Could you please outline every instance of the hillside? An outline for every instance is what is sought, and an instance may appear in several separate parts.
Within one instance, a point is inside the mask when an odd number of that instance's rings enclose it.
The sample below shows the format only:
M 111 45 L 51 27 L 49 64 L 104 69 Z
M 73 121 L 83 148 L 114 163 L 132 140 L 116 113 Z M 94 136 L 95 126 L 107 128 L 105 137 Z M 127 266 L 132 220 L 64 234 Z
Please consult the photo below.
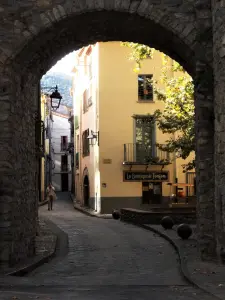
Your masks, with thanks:
M 41 87 L 55 87 L 56 85 L 58 86 L 58 90 L 62 96 L 63 97 L 61 103 L 64 105 L 71 107 L 73 106 L 72 102 L 72 98 L 70 95 L 70 90 L 72 86 L 72 76 L 64 74 L 65 73 L 57 73 L 53 72 L 55 73 L 48 73 L 42 77 L 41 83 Z M 47 92 L 47 90 L 43 90 L 43 92 Z M 53 91 L 47 93 L 49 93 L 49 94 Z

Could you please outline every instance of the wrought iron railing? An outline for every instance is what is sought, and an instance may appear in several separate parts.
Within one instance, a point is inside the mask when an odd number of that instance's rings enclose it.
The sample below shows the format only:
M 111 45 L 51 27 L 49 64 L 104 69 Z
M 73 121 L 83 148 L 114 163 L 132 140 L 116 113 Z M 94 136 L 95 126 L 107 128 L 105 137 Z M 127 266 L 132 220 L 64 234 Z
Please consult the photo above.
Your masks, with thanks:
M 157 145 L 146 145 L 135 143 L 130 143 L 128 144 L 124 144 L 124 164 L 131 164 L 129 163 L 136 164 L 146 164 L 159 165 L 163 165 L 170 164 L 171 162 L 171 156 L 169 152 L 161 150 Z

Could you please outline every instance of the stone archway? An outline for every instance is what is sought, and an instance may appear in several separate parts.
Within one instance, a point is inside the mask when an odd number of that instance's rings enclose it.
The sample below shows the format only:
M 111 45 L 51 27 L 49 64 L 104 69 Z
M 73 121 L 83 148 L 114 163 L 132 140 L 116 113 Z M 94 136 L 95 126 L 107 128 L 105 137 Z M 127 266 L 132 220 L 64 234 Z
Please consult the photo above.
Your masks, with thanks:
M 0 49 L 0 98 L 1 104 L 0 119 L 1 123 L 0 130 L 1 139 L 0 162 L 4 186 L 10 180 L 12 185 L 0 195 L 1 209 L 0 215 L 4 220 L 3 225 L 0 230 L 2 238 L 0 257 L 1 262 L 14 262 L 28 255 L 33 255 L 36 229 L 37 207 L 37 161 L 35 149 L 36 144 L 35 135 L 35 114 L 38 110 L 39 92 L 39 81 L 42 75 L 59 59 L 69 52 L 98 41 L 111 41 L 116 40 L 137 42 L 149 45 L 167 54 L 178 61 L 195 78 L 196 122 L 196 134 L 198 202 L 198 224 L 202 250 L 205 257 L 213 255 L 215 251 L 214 180 L 214 171 L 213 142 L 214 128 L 212 62 L 211 8 L 209 0 L 205 0 L 205 6 L 198 5 L 193 1 L 172 1 L 161 2 L 143 0 L 132 1 L 128 0 L 70 1 L 62 0 L 60 6 L 56 0 L 52 0 L 50 4 L 40 1 L 32 8 L 26 3 L 22 10 L 18 6 L 12 11 L 6 9 L 0 10 L 0 25 L 5 31 L 5 40 L 1 42 Z

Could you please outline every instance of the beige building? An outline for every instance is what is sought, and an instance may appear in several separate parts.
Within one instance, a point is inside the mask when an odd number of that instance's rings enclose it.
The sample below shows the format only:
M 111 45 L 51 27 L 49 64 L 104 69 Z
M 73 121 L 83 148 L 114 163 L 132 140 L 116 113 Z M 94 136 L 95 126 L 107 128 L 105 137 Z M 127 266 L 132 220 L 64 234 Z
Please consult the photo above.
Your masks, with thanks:
M 194 191 L 193 187 L 186 188 L 183 184 L 188 181 L 193 183 L 193 174 L 184 174 L 181 165 L 185 163 L 182 159 L 175 159 L 175 155 L 159 150 L 155 144 L 165 142 L 169 136 L 164 134 L 158 129 L 151 116 L 156 109 L 163 109 L 164 103 L 158 100 L 155 94 L 150 79 L 157 80 L 159 87 L 164 88 L 160 81 L 162 62 L 162 53 L 155 51 L 153 59 L 146 59 L 138 74 L 133 71 L 134 63 L 128 59 L 130 49 L 121 46 L 119 42 L 101 42 L 94 45 L 83 48 L 77 52 L 75 65 L 73 70 L 74 74 L 73 83 L 74 114 L 78 116 L 78 124 L 75 130 L 75 199 L 80 203 L 102 213 L 111 213 L 112 209 L 125 207 L 142 208 L 148 208 L 152 206 L 168 205 L 170 195 L 175 192 L 175 187 L 168 184 L 178 182 L 185 195 L 193 195 Z

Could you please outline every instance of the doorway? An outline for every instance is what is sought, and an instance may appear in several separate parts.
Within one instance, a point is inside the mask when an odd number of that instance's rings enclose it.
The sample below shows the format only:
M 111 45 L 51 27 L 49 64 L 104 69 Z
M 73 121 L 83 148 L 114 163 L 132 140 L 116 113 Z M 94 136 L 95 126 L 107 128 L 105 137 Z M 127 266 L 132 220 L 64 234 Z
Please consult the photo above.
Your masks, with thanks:
M 68 191 L 69 190 L 68 185 L 68 175 L 66 172 L 65 174 L 61 174 L 61 188 L 62 192 Z
M 142 182 L 142 204 L 161 204 L 162 192 L 162 183 L 160 182 Z
M 83 192 L 84 202 L 84 206 L 89 207 L 89 200 L 90 194 L 89 179 L 87 175 L 85 175 L 83 185 Z

